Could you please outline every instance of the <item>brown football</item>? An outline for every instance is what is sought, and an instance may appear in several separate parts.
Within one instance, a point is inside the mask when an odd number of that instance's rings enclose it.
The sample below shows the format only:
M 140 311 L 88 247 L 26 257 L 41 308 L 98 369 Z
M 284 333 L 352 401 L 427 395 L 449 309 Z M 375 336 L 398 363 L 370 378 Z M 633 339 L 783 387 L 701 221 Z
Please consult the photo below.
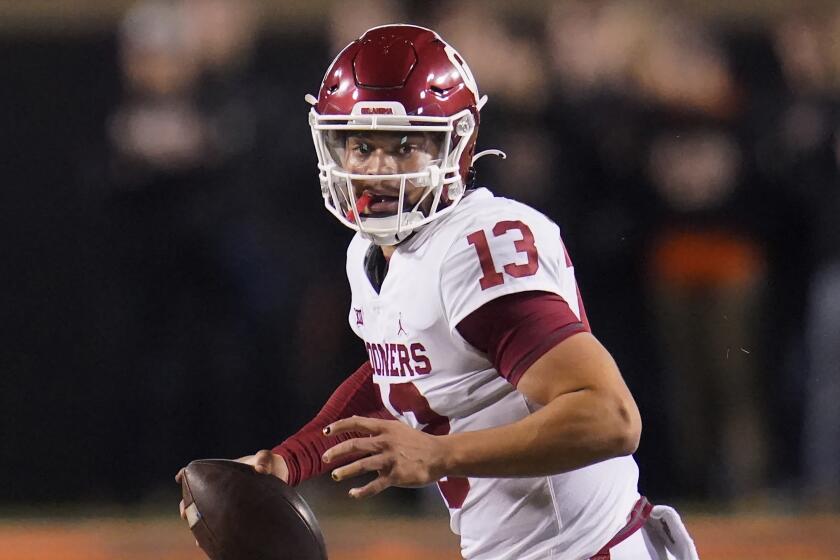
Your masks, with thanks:
M 257 473 L 251 466 L 230 460 L 207 459 L 192 461 L 184 470 L 182 481 L 182 492 L 188 523 L 199 545 L 212 560 L 327 560 L 326 549 L 321 530 L 310 508 L 296 491 L 276 477 Z

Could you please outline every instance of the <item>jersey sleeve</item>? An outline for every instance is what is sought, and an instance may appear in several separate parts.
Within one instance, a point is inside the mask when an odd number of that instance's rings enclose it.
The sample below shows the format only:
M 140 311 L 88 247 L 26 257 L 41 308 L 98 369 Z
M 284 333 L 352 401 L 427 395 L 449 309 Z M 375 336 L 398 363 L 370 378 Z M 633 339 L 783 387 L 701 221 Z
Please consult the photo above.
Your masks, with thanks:
M 589 332 L 588 325 L 572 311 L 568 303 L 557 294 L 530 291 L 506 295 L 489 302 L 463 319 L 457 326 L 459 334 L 475 348 L 486 354 L 500 375 L 514 386 L 517 386 L 524 373 L 541 357 L 559 343 L 577 333 Z
M 321 458 L 324 452 L 331 447 L 343 441 L 363 435 L 356 433 L 350 433 L 329 437 L 323 435 L 323 428 L 334 421 L 355 415 L 386 419 L 393 419 L 383 404 L 378 390 L 372 380 L 372 366 L 367 361 L 342 383 L 331 396 L 318 414 L 295 434 L 273 448 L 272 452 L 284 457 L 289 473 L 288 484 L 292 486 L 321 474 L 327 470 Z M 359 457 L 349 457 L 342 462 L 330 464 L 330 468 L 336 468 L 355 460 Z
M 449 326 L 452 332 L 463 319 L 487 303 L 505 295 L 523 292 L 546 292 L 556 294 L 565 300 L 580 320 L 581 316 L 573 270 L 565 254 L 558 227 L 544 216 L 530 209 L 524 210 L 513 205 L 497 208 L 478 216 L 463 227 L 441 262 L 441 299 Z

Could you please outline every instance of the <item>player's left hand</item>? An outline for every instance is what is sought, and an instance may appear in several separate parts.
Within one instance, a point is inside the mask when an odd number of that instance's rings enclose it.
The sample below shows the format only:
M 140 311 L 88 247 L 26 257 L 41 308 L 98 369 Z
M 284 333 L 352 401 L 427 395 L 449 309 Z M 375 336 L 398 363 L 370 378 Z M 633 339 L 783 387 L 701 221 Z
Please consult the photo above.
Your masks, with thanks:
M 332 471 L 332 479 L 339 481 L 376 470 L 380 476 L 364 486 L 351 489 L 350 497 L 359 498 L 374 496 L 390 486 L 419 487 L 435 482 L 445 476 L 444 467 L 447 454 L 446 447 L 440 437 L 427 434 L 395 420 L 384 420 L 354 416 L 332 423 L 323 430 L 325 435 L 333 436 L 351 432 L 355 432 L 371 436 L 355 438 L 339 443 L 326 451 L 322 458 L 326 464 L 351 456 L 366 455 L 356 461 Z

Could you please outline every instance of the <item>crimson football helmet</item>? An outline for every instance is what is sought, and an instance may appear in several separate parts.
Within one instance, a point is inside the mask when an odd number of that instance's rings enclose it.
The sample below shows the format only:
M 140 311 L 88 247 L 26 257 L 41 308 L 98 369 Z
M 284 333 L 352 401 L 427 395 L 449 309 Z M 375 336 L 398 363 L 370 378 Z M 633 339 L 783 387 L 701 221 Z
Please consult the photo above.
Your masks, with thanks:
M 454 207 L 464 194 L 474 156 L 480 110 L 488 98 L 479 94 L 475 79 L 462 57 L 433 31 L 412 25 L 386 25 L 369 30 L 342 50 L 327 70 L 317 97 L 306 95 L 311 106 L 309 120 L 318 160 L 319 180 L 326 208 L 343 224 L 367 236 L 380 246 L 399 243 L 418 228 L 444 215 Z M 386 174 L 355 173 L 343 167 L 345 140 L 350 134 L 365 134 L 359 131 L 388 131 L 407 134 L 422 133 L 433 139 L 436 152 L 424 161 L 420 169 Z M 386 181 L 400 188 L 393 215 L 363 213 L 369 199 L 359 195 L 359 182 Z M 407 189 L 423 189 L 422 196 L 407 196 Z

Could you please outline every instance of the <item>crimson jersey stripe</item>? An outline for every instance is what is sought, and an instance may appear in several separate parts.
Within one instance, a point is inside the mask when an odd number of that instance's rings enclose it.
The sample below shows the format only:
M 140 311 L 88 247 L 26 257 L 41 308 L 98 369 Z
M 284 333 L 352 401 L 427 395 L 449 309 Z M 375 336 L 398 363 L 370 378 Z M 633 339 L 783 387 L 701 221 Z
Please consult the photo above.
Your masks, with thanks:
M 580 332 L 588 332 L 588 323 L 578 318 L 563 298 L 555 294 L 547 292 L 528 291 L 505 295 L 488 302 L 462 320 L 457 327 L 459 334 L 476 349 L 487 354 L 499 374 L 515 386 L 528 368 L 549 350 L 570 336 Z

